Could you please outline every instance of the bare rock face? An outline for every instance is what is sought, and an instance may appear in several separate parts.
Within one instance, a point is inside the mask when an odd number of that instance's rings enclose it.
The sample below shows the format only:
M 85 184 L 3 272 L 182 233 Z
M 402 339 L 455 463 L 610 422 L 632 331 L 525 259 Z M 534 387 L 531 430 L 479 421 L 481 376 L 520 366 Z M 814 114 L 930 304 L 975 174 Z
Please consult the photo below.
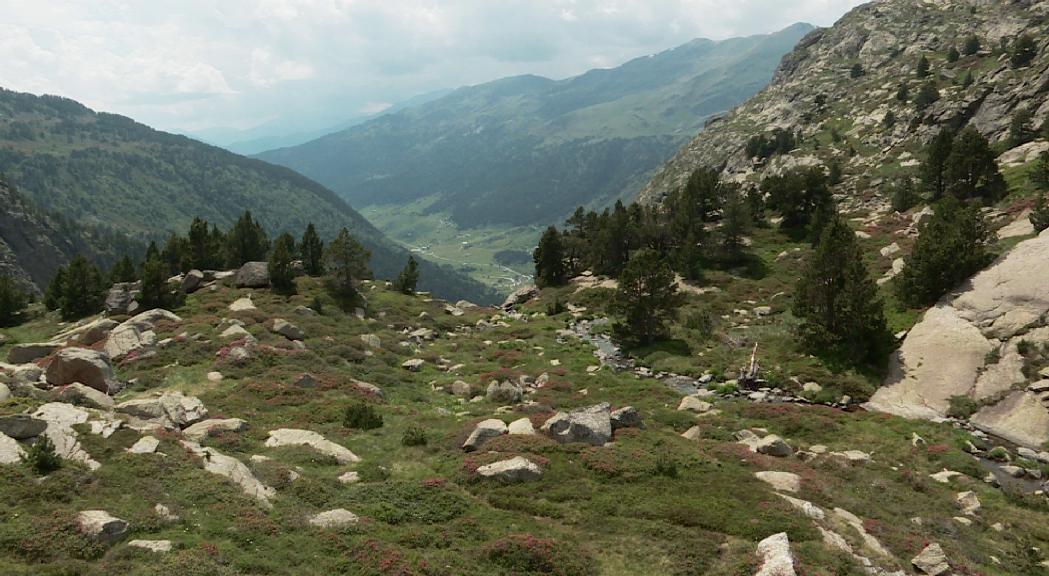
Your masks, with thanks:
M 12 364 L 25 364 L 46 357 L 62 347 L 56 343 L 26 343 L 13 345 L 8 353 L 8 361 Z
M 102 392 L 112 394 L 120 390 L 121 386 L 114 376 L 110 359 L 107 354 L 93 350 L 81 348 L 67 348 L 59 351 L 48 366 L 46 372 L 46 378 L 48 383 L 53 386 L 64 386 L 78 382 Z
M 114 360 L 120 360 L 133 354 L 139 355 L 152 351 L 156 344 L 157 338 L 154 330 L 156 323 L 162 320 L 174 323 L 181 322 L 181 318 L 167 310 L 159 309 L 153 309 L 137 315 L 113 328 L 106 341 L 105 348 L 106 353 Z
M 968 396 L 975 400 L 995 403 L 983 407 L 970 421 L 982 429 L 1028 447 L 1037 447 L 1049 440 L 1049 400 L 1023 373 L 1023 359 L 1018 348 L 1021 341 L 1040 342 L 1049 338 L 1049 329 L 1045 319 L 1049 313 L 1049 233 L 1044 232 L 1038 237 L 1021 243 L 987 269 L 979 273 L 927 313 L 920 323 L 911 330 L 900 349 L 891 359 L 889 376 L 884 386 L 873 395 L 866 407 L 907 417 L 931 419 L 945 416 L 952 396 Z

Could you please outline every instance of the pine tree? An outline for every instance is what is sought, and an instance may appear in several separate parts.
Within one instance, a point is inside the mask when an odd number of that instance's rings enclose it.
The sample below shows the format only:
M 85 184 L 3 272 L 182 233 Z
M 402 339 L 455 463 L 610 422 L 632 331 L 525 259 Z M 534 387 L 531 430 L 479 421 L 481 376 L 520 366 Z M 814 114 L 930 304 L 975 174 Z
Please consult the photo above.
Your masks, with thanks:
M 738 186 L 731 188 L 725 196 L 721 224 L 718 231 L 720 252 L 722 259 L 728 262 L 738 262 L 741 258 L 745 248 L 744 239 L 750 229 L 752 221 L 749 204 L 746 198 L 742 193 Z
M 922 55 L 919 60 L 916 67 L 916 76 L 919 78 L 925 78 L 929 76 L 930 72 L 930 63 L 928 59 L 925 55 Z
M 965 76 L 964 76 L 961 84 L 963 88 L 967 88 L 971 87 L 974 83 L 974 77 L 971 70 L 966 72 Z
M 882 125 L 885 129 L 890 129 L 894 127 L 897 119 L 895 114 L 892 110 L 888 110 L 883 118 Z
M 850 78 L 855 79 L 862 77 L 865 73 L 863 68 L 861 64 L 855 63 L 850 70 Z
M 370 252 L 351 236 L 347 229 L 343 228 L 335 240 L 331 242 L 326 252 L 325 268 L 328 272 L 324 282 L 328 292 L 343 310 L 349 310 L 360 301 L 360 295 L 357 289 L 358 282 L 371 277 L 368 262 L 370 258 Z
M 896 94 L 896 100 L 900 102 L 905 103 L 909 100 L 909 86 L 905 81 L 899 88 Z
M 261 225 L 253 219 L 250 211 L 246 211 L 227 234 L 226 249 L 228 259 L 227 264 L 234 268 L 242 266 L 245 262 L 264 261 L 269 250 L 269 240 Z
M 1013 115 L 1011 120 L 1008 138 L 1009 144 L 1012 148 L 1034 140 L 1035 134 L 1030 126 L 1033 116 L 1029 109 L 1025 108 L 1019 108 Z
M 970 35 L 965 41 L 961 52 L 967 56 L 975 55 L 981 49 L 981 43 L 979 38 L 975 35 Z
M 910 177 L 902 177 L 895 183 L 891 200 L 891 206 L 894 211 L 903 213 L 918 205 L 921 201 L 921 197 L 915 189 L 913 181 Z
M 1030 181 L 1038 190 L 1049 191 L 1049 152 L 1042 152 L 1039 156 L 1038 160 L 1034 162 L 1028 177 Z
M 950 156 L 954 141 L 954 135 L 950 130 L 943 128 L 926 148 L 925 153 L 925 158 L 920 167 L 920 178 L 924 187 L 934 201 L 940 199 L 946 191 L 947 184 L 946 179 L 946 171 L 947 161 Z
M 947 55 L 947 62 L 954 63 L 958 61 L 960 57 L 960 54 L 956 47 L 951 47 Z
M 292 263 L 295 258 L 295 240 L 289 233 L 283 233 L 275 240 L 268 262 L 268 270 L 272 287 L 278 294 L 290 295 L 296 293 L 295 278 L 295 271 Z
M 920 112 L 924 112 L 927 108 L 940 99 L 940 92 L 932 82 L 928 82 L 922 85 L 917 96 L 915 97 L 914 102 L 916 109 Z
M 781 228 L 801 232 L 805 231 L 816 213 L 833 202 L 831 193 L 827 185 L 827 179 L 823 170 L 817 167 L 791 170 L 781 175 L 767 177 L 762 184 L 762 191 L 768 195 L 770 207 L 778 211 L 783 217 Z
M 1038 53 L 1038 47 L 1032 37 L 1024 33 L 1014 41 L 1010 49 L 1010 63 L 1015 68 L 1021 68 L 1026 66 L 1031 63 Z
M 161 259 L 161 254 L 155 241 L 150 241 L 145 254 L 143 261 L 143 263 L 151 259 Z
M 166 266 L 167 274 L 174 275 L 191 270 L 189 247 L 188 240 L 176 234 L 172 233 L 169 237 L 161 253 L 161 257 Z
M 1035 231 L 1039 234 L 1049 228 L 1049 205 L 1044 194 L 1038 196 L 1029 217 L 1029 219 Z
M 317 233 L 312 221 L 308 225 L 303 235 L 300 248 L 304 271 L 308 276 L 317 277 L 324 274 L 324 244 Z
M 803 341 L 813 350 L 830 351 L 856 363 L 874 364 L 882 359 L 888 340 L 888 335 L 882 302 L 876 285 L 870 277 L 862 258 L 862 252 L 851 229 L 840 217 L 834 216 L 822 231 L 814 253 L 808 262 L 796 287 L 793 308 L 793 314 L 802 320 L 799 332 Z
M 564 247 L 562 241 L 561 235 L 554 226 L 549 226 L 541 237 L 537 247 L 533 253 L 533 260 L 535 264 L 535 277 L 536 285 L 541 288 L 559 286 L 565 284 L 567 280 L 567 273 L 565 263 Z
M 410 255 L 409 259 L 404 268 L 399 274 L 393 285 L 394 289 L 403 294 L 410 295 L 416 292 L 419 277 L 418 264 L 414 257 Z
M 954 140 L 946 165 L 944 175 L 947 191 L 962 200 L 980 199 L 987 203 L 996 201 L 1005 195 L 1008 187 L 998 168 L 996 157 L 987 139 L 974 128 L 970 126 L 964 129 Z
M 143 264 L 141 292 L 139 296 L 139 301 L 143 309 L 147 310 L 160 308 L 165 309 L 172 308 L 174 303 L 173 293 L 167 282 L 168 276 L 168 264 L 155 257 L 149 259 Z
M 0 273 L 0 326 L 8 326 L 14 323 L 25 309 L 28 302 L 28 298 L 24 290 L 19 287 L 12 278 L 5 274 Z
M 64 295 L 66 271 L 65 267 L 59 267 L 46 288 L 44 296 L 44 303 L 47 310 L 54 311 L 61 308 Z
M 189 265 L 190 269 L 206 270 L 222 267 L 224 261 L 222 250 L 223 250 L 221 236 L 216 227 L 212 226 L 206 221 L 197 217 L 191 223 L 187 239 L 188 243 L 187 248 Z
M 682 303 L 681 295 L 677 292 L 674 273 L 658 252 L 646 249 L 635 253 L 628 263 L 619 279 L 619 285 L 614 300 L 614 307 L 624 319 L 614 325 L 614 334 L 618 341 L 633 345 L 644 346 L 665 337 L 668 333 L 667 322 Z
M 942 296 L 961 282 L 984 267 L 989 259 L 986 245 L 989 240 L 989 232 L 977 204 L 964 204 L 954 197 L 949 195 L 935 206 L 935 214 L 921 225 L 919 237 L 902 273 L 895 279 L 898 301 L 909 307 L 919 307 L 933 304 Z
M 114 264 L 109 273 L 109 280 L 111 284 L 133 282 L 137 279 L 136 267 L 130 256 L 125 254 Z
M 63 277 L 61 302 L 60 306 L 64 320 L 75 320 L 101 311 L 104 303 L 102 276 L 97 267 L 81 255 L 77 255 L 71 261 Z

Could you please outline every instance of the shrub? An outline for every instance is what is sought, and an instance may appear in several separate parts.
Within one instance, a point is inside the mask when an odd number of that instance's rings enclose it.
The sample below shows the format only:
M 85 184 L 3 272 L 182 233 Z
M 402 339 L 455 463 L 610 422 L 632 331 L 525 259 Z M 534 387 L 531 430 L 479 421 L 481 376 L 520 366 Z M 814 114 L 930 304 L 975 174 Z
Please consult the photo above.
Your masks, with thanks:
M 408 427 L 403 433 L 401 441 L 402 445 L 411 447 L 412 446 L 423 446 L 427 445 L 428 439 L 425 431 L 420 427 L 412 425 Z
M 22 462 L 35 472 L 41 475 L 46 475 L 59 469 L 62 465 L 61 461 L 55 451 L 55 446 L 48 436 L 41 434 L 31 447 L 21 457 Z
M 540 574 L 556 576 L 585 576 L 594 574 L 594 563 L 588 555 L 563 544 L 553 539 L 539 538 L 530 534 L 518 534 L 496 540 L 485 547 L 485 554 L 489 560 L 514 574 L 524 575 L 529 574 Z
M 999 462 L 1006 462 L 1011 460 L 1010 456 L 1008 451 L 1003 447 L 999 446 L 992 449 L 987 455 L 989 459 Z
M 371 430 L 383 427 L 383 417 L 372 405 L 364 402 L 357 402 L 346 408 L 343 420 L 343 427 L 362 430 Z
M 979 409 L 978 403 L 970 397 L 966 395 L 956 395 L 949 398 L 949 407 L 947 413 L 947 417 L 962 419 L 967 419 Z

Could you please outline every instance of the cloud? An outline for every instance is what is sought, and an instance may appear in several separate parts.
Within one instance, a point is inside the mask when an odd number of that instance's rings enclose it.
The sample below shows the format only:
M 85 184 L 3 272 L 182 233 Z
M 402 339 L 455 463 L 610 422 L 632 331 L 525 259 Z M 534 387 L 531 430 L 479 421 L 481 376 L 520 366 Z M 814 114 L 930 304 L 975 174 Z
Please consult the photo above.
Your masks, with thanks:
M 6 58 L 0 69 L 0 86 L 24 91 L 56 93 L 169 130 L 262 124 L 294 126 L 296 130 L 321 128 L 421 93 L 526 73 L 562 78 L 596 66 L 611 66 L 641 55 L 661 51 L 697 37 L 722 38 L 775 31 L 802 20 L 826 26 L 862 0 L 498 0 L 180 0 L 128 1 L 124 0 L 0 0 L 0 51 Z

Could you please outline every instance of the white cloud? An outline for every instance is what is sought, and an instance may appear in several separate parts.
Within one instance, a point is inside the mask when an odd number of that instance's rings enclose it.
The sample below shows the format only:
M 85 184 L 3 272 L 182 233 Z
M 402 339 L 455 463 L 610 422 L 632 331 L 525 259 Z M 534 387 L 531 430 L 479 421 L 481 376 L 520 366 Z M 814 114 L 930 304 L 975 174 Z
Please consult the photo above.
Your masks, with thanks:
M 774 31 L 802 20 L 825 26 L 862 0 L 222 0 L 0 0 L 0 51 L 6 59 L 0 69 L 0 86 L 12 89 L 63 94 L 97 108 L 122 113 L 164 129 L 253 125 L 273 118 L 303 130 L 321 127 L 420 93 L 524 73 L 563 77 L 675 46 L 696 37 L 720 38 Z

